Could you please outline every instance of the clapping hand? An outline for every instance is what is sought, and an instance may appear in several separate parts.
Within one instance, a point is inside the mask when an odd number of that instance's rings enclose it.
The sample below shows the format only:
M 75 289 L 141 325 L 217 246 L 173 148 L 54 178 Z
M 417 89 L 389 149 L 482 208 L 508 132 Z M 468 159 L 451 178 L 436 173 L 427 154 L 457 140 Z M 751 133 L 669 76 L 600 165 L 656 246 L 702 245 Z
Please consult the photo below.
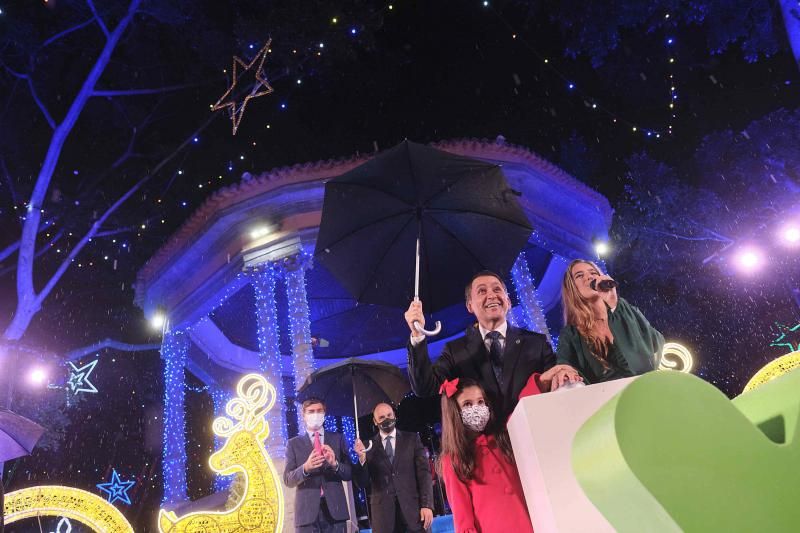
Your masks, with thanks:
M 327 445 L 323 445 L 323 453 L 324 459 L 328 464 L 329 466 L 333 467 L 337 466 L 336 456 L 334 451 L 330 446 L 326 444 Z
M 305 463 L 303 465 L 303 471 L 307 474 L 313 470 L 317 469 L 323 465 L 325 461 L 325 457 L 321 454 L 314 450 L 313 449 Z

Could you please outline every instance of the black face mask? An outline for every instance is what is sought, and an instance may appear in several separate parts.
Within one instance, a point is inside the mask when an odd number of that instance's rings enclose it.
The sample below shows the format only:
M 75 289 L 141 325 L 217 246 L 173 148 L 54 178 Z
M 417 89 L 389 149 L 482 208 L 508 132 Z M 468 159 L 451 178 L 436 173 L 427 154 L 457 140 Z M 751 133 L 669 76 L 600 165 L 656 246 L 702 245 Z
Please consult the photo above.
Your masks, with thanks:
M 389 432 L 394 428 L 396 423 L 396 419 L 394 418 L 386 418 L 378 424 L 381 430 L 386 431 L 384 432 Z

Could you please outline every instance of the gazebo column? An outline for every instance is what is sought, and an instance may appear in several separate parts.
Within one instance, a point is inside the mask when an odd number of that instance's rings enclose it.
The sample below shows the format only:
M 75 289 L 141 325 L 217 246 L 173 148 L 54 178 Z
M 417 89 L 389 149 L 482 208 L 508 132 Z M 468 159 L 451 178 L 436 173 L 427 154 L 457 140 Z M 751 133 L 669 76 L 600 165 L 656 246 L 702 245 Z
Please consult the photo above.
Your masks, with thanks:
M 274 406 L 266 415 L 270 431 L 266 446 L 272 458 L 284 458 L 287 438 L 285 397 L 282 376 L 282 360 L 280 352 L 278 316 L 275 297 L 276 271 L 272 264 L 266 264 L 251 272 L 251 282 L 254 288 L 256 300 L 256 313 L 258 329 L 257 335 L 259 350 L 259 370 L 276 389 L 276 400 Z
M 553 342 L 549 330 L 547 326 L 546 319 L 537 295 L 536 290 L 524 253 L 521 253 L 514 264 L 511 272 L 512 278 L 521 307 L 523 311 L 524 322 L 527 329 L 546 335 L 548 343 L 553 347 Z
M 292 366 L 291 370 L 296 389 L 300 387 L 306 379 L 314 370 L 314 360 L 310 326 L 310 318 L 306 287 L 305 272 L 310 265 L 301 253 L 284 261 L 286 287 L 288 304 L 289 332 L 292 349 Z M 301 412 L 298 408 L 298 428 L 304 427 Z
M 187 500 L 187 482 L 186 477 L 187 459 L 185 441 L 185 402 L 184 398 L 185 378 L 185 369 L 189 345 L 189 336 L 187 330 L 166 331 L 163 337 L 161 351 L 161 356 L 163 361 L 164 387 L 163 442 L 163 459 L 164 503 L 178 503 Z
M 225 410 L 227 402 L 231 397 L 230 393 L 217 385 L 212 385 L 209 390 L 213 402 L 214 414 L 214 418 L 226 416 Z M 228 476 L 216 475 L 214 481 L 214 488 L 215 492 L 220 492 L 229 488 L 234 476 Z M 214 451 L 220 450 L 224 443 L 225 439 L 214 434 Z

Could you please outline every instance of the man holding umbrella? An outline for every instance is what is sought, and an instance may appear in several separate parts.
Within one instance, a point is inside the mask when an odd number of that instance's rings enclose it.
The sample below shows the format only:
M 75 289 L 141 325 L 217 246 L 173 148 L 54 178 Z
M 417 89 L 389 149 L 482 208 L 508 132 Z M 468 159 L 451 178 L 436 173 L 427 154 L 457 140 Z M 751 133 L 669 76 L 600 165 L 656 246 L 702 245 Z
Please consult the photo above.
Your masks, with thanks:
M 427 452 L 417 434 L 397 430 L 394 410 L 388 403 L 380 403 L 373 409 L 373 421 L 380 431 L 372 440 L 372 445 L 368 451 L 360 440 L 356 440 L 354 448 L 359 458 L 359 464 L 354 466 L 354 473 L 360 485 L 370 487 L 371 529 L 376 533 L 422 532 L 430 527 L 433 519 L 433 502 L 432 483 Z
M 498 274 L 486 270 L 475 274 L 465 289 L 466 309 L 477 318 L 477 324 L 467 329 L 465 336 L 446 343 L 439 359 L 431 364 L 425 335 L 419 335 L 415 322 L 424 327 L 425 320 L 421 301 L 413 301 L 404 315 L 412 336 L 408 346 L 408 372 L 414 394 L 423 397 L 436 395 L 443 380 L 458 377 L 469 377 L 480 383 L 497 409 L 498 420 L 505 421 L 511 414 L 519 399 L 520 394 L 533 374 L 539 374 L 537 385 L 542 392 L 553 390 L 568 382 L 581 381 L 579 374 L 569 365 L 555 365 L 555 356 L 544 335 L 508 325 L 507 315 L 511 307 L 505 284 Z

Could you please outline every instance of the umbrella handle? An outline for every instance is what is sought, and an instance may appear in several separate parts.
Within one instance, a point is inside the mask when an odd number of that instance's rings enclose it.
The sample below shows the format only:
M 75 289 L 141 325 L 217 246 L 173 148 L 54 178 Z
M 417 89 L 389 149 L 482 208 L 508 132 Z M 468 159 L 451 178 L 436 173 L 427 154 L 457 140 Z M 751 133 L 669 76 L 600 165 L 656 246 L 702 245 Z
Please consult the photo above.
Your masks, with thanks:
M 353 390 L 354 412 L 355 416 L 354 418 L 355 434 L 356 439 L 360 440 L 360 434 L 358 424 L 358 407 L 355 380 L 353 379 Z M 365 452 L 371 450 L 373 442 L 370 440 L 367 447 L 365 448 Z M 355 374 L 355 370 L 351 365 L 351 374 L 354 378 Z
M 427 330 L 422 327 L 418 321 L 414 321 L 414 326 L 417 332 L 428 337 L 437 335 L 441 332 L 442 326 L 440 321 L 435 321 L 435 328 L 432 330 Z

